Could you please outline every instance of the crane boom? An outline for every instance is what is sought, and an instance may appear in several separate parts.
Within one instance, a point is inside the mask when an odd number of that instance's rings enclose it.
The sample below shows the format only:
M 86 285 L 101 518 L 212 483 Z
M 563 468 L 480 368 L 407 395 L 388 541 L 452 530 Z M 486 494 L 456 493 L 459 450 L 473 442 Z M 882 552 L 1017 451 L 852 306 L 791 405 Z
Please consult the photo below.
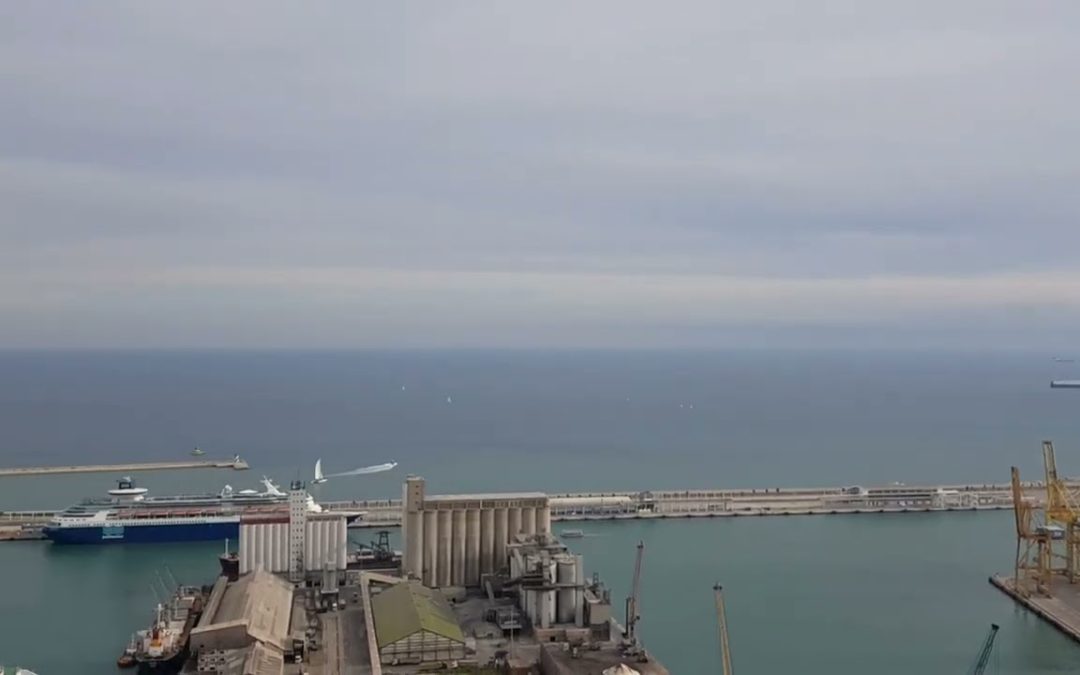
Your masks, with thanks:
M 1011 467 L 1011 488 L 1016 524 L 1017 536 L 1024 537 L 1031 535 L 1031 523 L 1029 506 L 1024 497 L 1018 467 Z
M 1043 455 L 1047 494 L 1046 519 L 1067 525 L 1077 522 L 1080 518 L 1080 512 L 1064 483 L 1060 478 L 1057 470 L 1055 449 L 1052 441 L 1043 441 Z
M 986 637 L 973 667 L 972 666 L 971 675 L 983 675 L 987 667 L 993 648 L 994 643 L 999 627 L 997 624 L 991 624 L 990 630 Z
M 717 615 L 720 648 L 723 671 L 723 675 L 732 675 L 733 671 L 731 662 L 730 647 L 726 618 L 726 614 L 721 585 L 718 583 L 713 587 L 714 592 Z
M 636 643 L 637 639 L 636 627 L 640 617 L 639 601 L 640 595 L 641 572 L 644 546 L 644 542 L 640 540 L 637 546 L 634 571 L 632 582 L 631 595 L 627 598 L 626 611 L 626 639 L 631 642 Z

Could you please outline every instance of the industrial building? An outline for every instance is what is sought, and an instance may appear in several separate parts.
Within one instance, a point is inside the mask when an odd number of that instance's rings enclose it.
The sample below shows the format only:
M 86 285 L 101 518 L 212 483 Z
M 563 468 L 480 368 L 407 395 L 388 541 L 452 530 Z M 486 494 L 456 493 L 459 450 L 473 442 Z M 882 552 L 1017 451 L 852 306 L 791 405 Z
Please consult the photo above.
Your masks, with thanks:
M 293 585 L 286 580 L 260 569 L 231 582 L 226 576 L 219 577 L 212 588 L 201 618 L 190 634 L 190 650 L 196 657 L 197 672 L 203 675 L 281 675 L 287 656 L 292 653 L 297 640 L 303 641 L 303 628 L 292 624 L 293 616 L 302 617 L 303 611 L 294 612 Z
M 642 510 L 642 500 L 628 494 L 613 493 L 597 495 L 573 495 L 551 496 L 549 500 L 552 516 L 557 518 L 618 516 L 635 514 Z
M 220 650 L 242 649 L 259 642 L 283 652 L 292 647 L 290 629 L 293 601 L 293 587 L 288 581 L 262 570 L 257 570 L 231 583 L 224 577 L 219 577 L 215 583 L 199 622 L 191 632 L 191 648 L 194 652 Z
M 404 573 L 423 582 L 425 586 L 436 588 L 480 586 L 483 577 L 500 571 L 507 562 L 507 547 L 516 535 L 551 534 L 551 513 L 548 497 L 542 493 L 525 493 L 429 496 L 425 494 L 425 482 L 423 478 L 411 476 L 406 479 L 403 490 L 403 509 Z
M 349 514 L 345 512 L 314 512 L 310 510 L 308 495 L 302 484 L 294 484 L 290 490 L 289 511 L 247 515 L 241 519 L 238 553 L 240 575 L 259 569 L 274 573 L 288 573 L 294 582 L 303 581 L 307 572 L 319 572 L 329 568 L 342 571 L 347 567 L 347 522 Z
M 439 591 L 428 588 L 415 581 L 406 581 L 390 587 L 372 596 L 371 601 L 376 637 L 380 659 L 387 664 L 451 663 L 465 660 L 467 650 L 466 639 L 447 600 Z

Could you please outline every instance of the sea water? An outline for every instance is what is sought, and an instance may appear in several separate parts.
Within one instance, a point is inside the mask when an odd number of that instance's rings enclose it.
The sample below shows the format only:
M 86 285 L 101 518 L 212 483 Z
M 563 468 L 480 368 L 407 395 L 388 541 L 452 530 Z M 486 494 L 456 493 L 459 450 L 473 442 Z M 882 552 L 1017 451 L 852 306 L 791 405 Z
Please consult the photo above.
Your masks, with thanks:
M 1042 438 L 1057 439 L 1061 471 L 1080 474 L 1080 392 L 1049 390 L 1049 379 L 1072 376 L 1071 367 L 1038 354 L 755 352 L 110 352 L 86 353 L 4 352 L 0 354 L 0 465 L 13 466 L 186 459 L 197 444 L 212 458 L 240 454 L 253 465 L 248 472 L 202 470 L 140 473 L 135 477 L 155 494 L 253 487 L 263 473 L 280 482 L 309 478 L 318 457 L 328 473 L 388 461 L 401 462 L 394 472 L 342 479 L 315 488 L 322 499 L 397 496 L 405 472 L 424 475 L 432 492 L 753 487 L 1006 481 L 1012 463 L 1036 478 Z M 677 673 L 718 672 L 712 583 L 725 585 L 735 661 L 741 672 L 873 673 L 960 672 L 971 663 L 991 621 L 1002 626 L 995 663 L 1006 673 L 1071 672 L 1080 667 L 1080 650 L 985 583 L 989 574 L 1011 568 L 1014 542 L 1011 513 L 977 513 L 753 518 L 589 524 L 586 538 L 569 542 L 614 587 L 617 610 L 628 589 L 635 543 L 646 541 L 642 630 L 649 647 Z M 1 544 L 0 663 L 23 663 L 45 675 L 108 672 L 131 631 L 149 622 L 157 576 L 169 572 L 187 584 L 210 581 L 221 544 L 66 548 L 33 542 Z M 109 488 L 115 474 L 0 478 L 0 509 L 56 508 Z

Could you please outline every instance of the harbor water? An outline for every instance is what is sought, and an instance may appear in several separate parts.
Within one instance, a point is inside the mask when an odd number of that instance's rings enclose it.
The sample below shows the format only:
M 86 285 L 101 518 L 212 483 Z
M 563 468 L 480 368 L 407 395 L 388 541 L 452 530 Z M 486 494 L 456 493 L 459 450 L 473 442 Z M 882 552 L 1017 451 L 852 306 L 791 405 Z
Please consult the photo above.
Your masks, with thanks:
M 1035 478 L 1042 438 L 1056 439 L 1062 473 L 1080 475 L 1080 419 L 1076 391 L 1048 389 L 1049 379 L 1070 377 L 1070 366 L 1033 354 L 793 353 L 273 353 L 1 352 L 0 357 L 0 465 L 12 466 L 184 459 L 197 444 L 214 458 L 240 453 L 253 467 L 247 472 L 205 470 L 144 473 L 135 477 L 154 494 L 256 487 L 262 473 L 282 483 L 309 478 L 317 457 L 329 473 L 392 460 L 401 463 L 397 471 L 336 481 L 315 488 L 322 499 L 398 496 L 405 472 L 425 475 L 431 492 L 752 487 L 1006 481 L 1011 463 Z M 992 672 L 1023 674 L 1073 672 L 1080 668 L 1080 649 L 1014 605 L 985 581 L 991 573 L 1009 570 L 1015 550 L 1010 512 L 752 518 L 573 524 L 588 536 L 567 542 L 614 587 L 616 601 L 626 595 L 636 541 L 646 541 L 642 629 L 648 645 L 676 674 L 718 672 L 711 584 L 725 585 L 735 664 L 742 673 L 950 673 L 966 671 L 992 621 L 1002 626 Z M 158 574 L 194 584 L 211 580 L 222 543 L 141 546 L 57 547 L 44 542 L 0 543 L 5 592 L 0 595 L 0 663 L 22 663 L 44 675 L 109 673 L 130 632 L 150 620 Z M 0 478 L 0 509 L 56 508 L 105 491 L 118 475 L 83 475 Z
M 617 614 L 629 589 L 635 543 L 645 541 L 641 630 L 647 645 L 675 674 L 719 673 L 712 584 L 724 584 L 734 661 L 740 673 L 873 674 L 966 673 L 992 621 L 1002 627 L 989 673 L 1028 675 L 1075 672 L 1080 668 L 1080 648 L 987 584 L 989 573 L 1007 569 L 1012 559 L 1010 512 L 957 513 L 634 521 L 583 524 L 586 536 L 566 542 L 585 557 L 587 573 L 598 572 L 612 589 Z M 114 662 L 132 629 L 147 624 L 163 578 L 174 576 L 183 583 L 207 582 L 215 575 L 218 544 L 58 547 L 40 541 L 0 545 L 0 567 L 9 577 L 0 604 L 5 619 L 0 648 L 6 662 L 32 664 L 41 675 L 78 675 L 115 672 Z M 374 532 L 352 532 L 357 543 L 374 536 Z

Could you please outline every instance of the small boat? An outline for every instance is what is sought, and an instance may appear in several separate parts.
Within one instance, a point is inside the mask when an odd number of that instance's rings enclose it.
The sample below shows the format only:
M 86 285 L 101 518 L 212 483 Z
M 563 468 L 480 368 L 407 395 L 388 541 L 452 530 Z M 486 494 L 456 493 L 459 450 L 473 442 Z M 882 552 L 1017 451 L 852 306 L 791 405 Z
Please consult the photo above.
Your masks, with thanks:
M 137 650 L 137 644 L 133 635 L 131 641 L 117 660 L 117 664 L 118 668 L 125 669 L 136 667 L 138 663 L 135 657 Z
M 567 530 L 562 530 L 560 535 L 564 538 L 582 538 L 586 535 L 582 530 L 578 529 L 571 529 Z
M 202 456 L 206 454 L 205 451 L 202 450 L 197 446 L 192 450 L 191 455 L 194 456 Z

